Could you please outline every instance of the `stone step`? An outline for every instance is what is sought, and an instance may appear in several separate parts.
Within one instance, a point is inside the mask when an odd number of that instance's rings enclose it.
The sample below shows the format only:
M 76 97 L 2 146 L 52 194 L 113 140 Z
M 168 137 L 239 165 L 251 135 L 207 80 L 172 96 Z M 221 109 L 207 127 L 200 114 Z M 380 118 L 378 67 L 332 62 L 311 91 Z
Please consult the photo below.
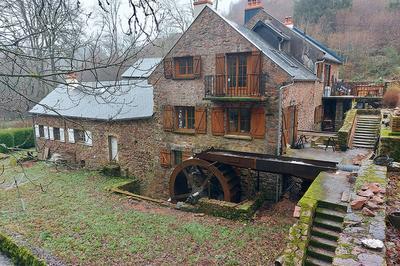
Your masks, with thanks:
M 328 239 L 323 238 L 314 236 L 311 236 L 310 241 L 309 239 L 311 246 L 313 246 L 318 248 L 322 248 L 330 251 L 335 252 L 336 249 L 338 245 L 337 241 L 335 241 Z
M 372 133 L 376 134 L 377 132 L 377 130 L 373 129 L 360 128 L 356 128 L 355 132 L 361 132 Z
M 335 203 L 324 201 L 318 201 L 318 207 L 320 208 L 324 208 L 332 210 L 341 211 L 347 213 L 347 205 Z
M 374 149 L 376 147 L 373 145 L 364 145 L 356 144 L 354 145 L 353 146 L 353 147 L 358 148 L 370 149 Z
M 311 235 L 328 239 L 336 241 L 339 237 L 340 232 L 330 230 L 328 229 L 316 226 L 313 226 L 311 229 Z
M 304 264 L 306 266 L 328 266 L 332 265 L 331 263 L 311 257 L 312 256 L 308 256 L 305 261 Z
M 328 262 L 332 262 L 335 254 L 334 252 L 320 248 L 309 246 L 307 249 L 307 254 L 310 255 L 315 258 Z
M 319 207 L 319 208 L 316 209 L 316 217 L 326 218 L 340 222 L 343 222 L 346 213 L 342 211 L 333 210 Z
M 357 138 L 353 140 L 353 144 L 368 145 L 373 145 L 375 142 L 375 140 L 358 139 L 357 139 Z
M 355 134 L 354 138 L 363 139 L 371 139 L 375 140 L 376 138 L 376 136 L 371 134 L 372 135 L 362 134 Z
M 314 225 L 331 230 L 339 232 L 341 232 L 343 227 L 341 222 L 333 221 L 328 219 L 317 217 L 316 217 L 313 222 Z

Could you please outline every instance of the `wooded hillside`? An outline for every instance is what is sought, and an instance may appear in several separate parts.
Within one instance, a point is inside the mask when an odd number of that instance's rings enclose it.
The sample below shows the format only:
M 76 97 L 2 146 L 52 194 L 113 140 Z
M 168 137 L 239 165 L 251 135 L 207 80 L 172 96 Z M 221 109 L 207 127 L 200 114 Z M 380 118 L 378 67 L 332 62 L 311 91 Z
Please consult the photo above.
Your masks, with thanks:
M 394 0 L 279 0 L 264 0 L 265 10 L 280 20 L 287 16 L 294 16 L 296 27 L 304 30 L 310 35 L 327 45 L 345 58 L 346 63 L 341 72 L 341 77 L 347 80 L 359 80 L 400 79 L 400 0 Z M 247 1 L 241 1 L 231 6 L 229 17 L 240 23 L 243 19 L 243 13 Z

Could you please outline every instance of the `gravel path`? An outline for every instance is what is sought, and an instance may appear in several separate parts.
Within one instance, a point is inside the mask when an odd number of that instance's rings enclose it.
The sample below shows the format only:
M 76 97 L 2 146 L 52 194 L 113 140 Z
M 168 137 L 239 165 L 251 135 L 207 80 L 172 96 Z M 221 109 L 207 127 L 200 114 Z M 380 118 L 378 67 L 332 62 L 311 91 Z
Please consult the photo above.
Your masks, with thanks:
M 0 266 L 11 266 L 13 265 L 10 259 L 4 255 L 0 253 Z

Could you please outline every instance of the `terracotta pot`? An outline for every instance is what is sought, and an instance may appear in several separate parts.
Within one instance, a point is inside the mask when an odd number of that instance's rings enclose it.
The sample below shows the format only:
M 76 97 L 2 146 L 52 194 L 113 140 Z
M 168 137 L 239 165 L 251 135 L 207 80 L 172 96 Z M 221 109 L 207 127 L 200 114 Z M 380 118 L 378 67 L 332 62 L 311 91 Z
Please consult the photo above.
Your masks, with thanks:
M 400 229 L 400 211 L 396 212 L 393 212 L 388 215 L 389 220 L 394 227 L 398 229 Z

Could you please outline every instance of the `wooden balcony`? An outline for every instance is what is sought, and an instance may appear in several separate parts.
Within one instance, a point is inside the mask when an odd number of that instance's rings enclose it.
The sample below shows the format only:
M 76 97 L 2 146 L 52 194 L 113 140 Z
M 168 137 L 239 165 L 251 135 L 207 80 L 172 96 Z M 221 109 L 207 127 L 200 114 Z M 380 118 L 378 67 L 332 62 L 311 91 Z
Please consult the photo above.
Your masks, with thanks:
M 385 84 L 372 84 L 350 83 L 337 83 L 330 87 L 325 87 L 323 96 L 326 98 L 333 97 L 362 98 L 382 98 L 385 92 Z
M 260 101 L 265 94 L 265 85 L 266 75 L 261 75 L 249 74 L 244 77 L 239 78 L 226 75 L 209 75 L 204 77 L 205 97 L 206 99 L 215 100 L 255 100 Z

